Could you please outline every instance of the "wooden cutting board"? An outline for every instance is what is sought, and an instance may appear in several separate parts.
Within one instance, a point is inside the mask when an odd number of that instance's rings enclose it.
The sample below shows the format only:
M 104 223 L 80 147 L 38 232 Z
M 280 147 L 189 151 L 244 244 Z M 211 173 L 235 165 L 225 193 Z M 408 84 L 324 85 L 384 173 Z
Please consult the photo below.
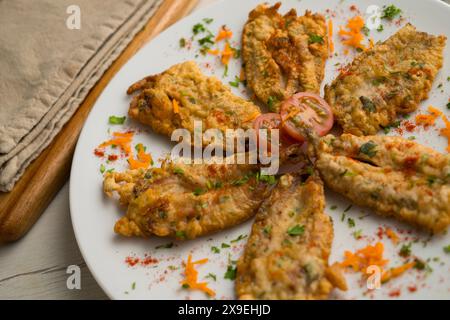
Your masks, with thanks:
M 71 163 L 77 140 L 84 123 L 95 102 L 108 83 L 117 72 L 145 43 L 175 22 L 189 13 L 197 4 L 199 0 L 165 0 L 145 26 L 135 37 L 92 89 L 69 122 L 63 128 L 53 141 L 27 169 L 12 191 L 8 193 L 0 193 L 0 242 L 10 242 L 18 239 L 26 233 L 36 221 L 60 189 L 69 178 Z

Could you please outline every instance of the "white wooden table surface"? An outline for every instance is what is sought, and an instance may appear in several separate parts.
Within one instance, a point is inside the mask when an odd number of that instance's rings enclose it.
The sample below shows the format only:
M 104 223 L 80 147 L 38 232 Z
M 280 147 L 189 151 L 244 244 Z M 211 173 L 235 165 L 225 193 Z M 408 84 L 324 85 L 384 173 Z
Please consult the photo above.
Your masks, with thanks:
M 0 299 L 108 299 L 95 281 L 82 258 L 75 239 L 70 219 L 69 204 L 69 190 L 68 183 L 66 183 L 31 231 L 22 239 L 16 243 L 0 246 Z M 69 265 L 78 265 L 81 270 L 81 290 L 68 290 L 66 283 L 68 276 L 66 270 Z M 199 4 L 196 9 L 212 3 L 217 0 L 200 0 Z M 449 4 L 450 0 L 443 0 Z
M 0 246 L 0 299 L 107 299 L 107 297 L 92 276 L 85 263 L 77 246 L 70 218 L 69 203 L 69 183 L 66 183 L 41 217 L 26 236 L 18 242 Z M 69 265 L 78 265 L 81 270 L 81 290 L 68 290 L 66 283 L 69 274 L 65 272 Z M 211 3 L 217 0 L 200 0 L 195 10 Z

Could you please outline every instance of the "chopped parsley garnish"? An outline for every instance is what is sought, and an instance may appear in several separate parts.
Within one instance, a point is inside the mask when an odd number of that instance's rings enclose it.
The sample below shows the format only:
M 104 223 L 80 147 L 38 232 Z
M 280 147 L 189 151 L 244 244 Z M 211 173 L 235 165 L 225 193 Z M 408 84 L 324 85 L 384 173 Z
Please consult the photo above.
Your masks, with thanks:
M 239 179 L 232 182 L 231 184 L 235 186 L 240 186 L 248 182 L 249 178 L 247 175 Z
M 195 196 L 199 196 L 207 192 L 201 188 L 197 187 L 197 189 L 196 187 L 193 193 Z
M 310 34 L 309 37 L 309 43 L 318 43 L 323 44 L 324 42 L 324 40 L 322 36 L 315 34 Z
M 138 153 L 139 152 L 142 150 L 144 152 L 145 152 L 147 148 L 140 143 L 135 145 L 135 149 Z
M 221 246 L 221 248 L 230 248 L 230 245 L 226 243 L 222 243 Z
M 235 239 L 230 241 L 231 243 L 235 243 L 248 237 L 246 236 L 248 235 L 240 235 Z
M 108 173 L 111 173 L 116 169 L 112 168 L 105 171 Z
M 224 275 L 224 279 L 235 280 L 236 277 L 237 267 L 233 267 L 232 265 L 228 265 L 227 270 Z
M 185 284 L 182 285 L 182 288 L 187 289 L 189 288 L 189 285 L 185 283 Z
M 106 169 L 104 165 L 102 163 L 100 166 L 100 172 L 103 174 L 104 173 Z
M 115 116 L 114 115 L 109 117 L 109 124 L 115 124 L 113 125 L 119 124 L 123 124 L 125 122 L 126 118 L 126 116 L 121 117 Z
M 214 182 L 208 181 L 207 184 L 207 188 L 211 190 L 212 189 L 218 189 L 222 188 L 223 184 L 222 182 L 218 181 Z
M 401 122 L 402 121 L 398 120 L 393 123 L 385 127 L 383 127 L 383 130 L 385 134 L 389 133 L 392 127 L 393 128 L 398 128 L 400 126 Z
M 402 246 L 399 252 L 399 255 L 403 257 L 409 257 L 411 254 L 411 249 L 412 243 L 408 243 L 410 244 L 406 244 L 402 245 Z
M 262 175 L 258 174 L 257 176 L 257 180 L 260 181 L 267 183 L 270 185 L 272 185 L 276 183 L 277 181 L 276 177 L 273 175 Z
M 390 5 L 388 6 L 384 6 L 381 18 L 384 19 L 393 20 L 394 18 L 402 13 L 402 10 L 397 7 L 394 5 Z
M 176 174 L 183 175 L 184 173 L 184 171 L 180 168 L 174 168 L 173 172 Z
M 212 18 L 204 18 L 203 20 L 206 24 L 210 24 L 215 20 Z
M 364 25 L 361 30 L 365 36 L 369 36 L 370 32 L 370 29 L 365 25 Z
M 225 64 L 224 69 L 223 77 L 227 77 L 228 75 L 228 65 L 226 65 Z
M 135 290 L 136 286 L 136 282 L 133 282 L 131 286 L 131 289 L 134 290 Z
M 330 207 L 331 210 L 335 210 L 338 208 L 336 207 L 338 206 L 334 205 Z
M 352 207 L 351 203 L 344 211 L 344 213 L 348 212 Z
M 217 279 L 216 275 L 212 273 L 208 273 L 208 275 L 204 278 L 210 278 L 215 281 L 217 280 Z
M 172 248 L 174 244 L 172 243 L 174 242 L 170 242 L 170 243 L 159 245 L 154 248 L 157 249 L 168 249 Z
M 450 109 L 450 102 L 446 104 L 448 110 L 449 109 Z
M 207 30 L 205 28 L 203 25 L 204 24 L 199 23 L 194 25 L 192 30 L 194 34 L 195 35 L 196 35 Z
M 355 223 L 354 219 L 350 218 L 348 218 L 347 221 L 348 226 L 351 228 L 355 227 L 356 224 Z
M 179 41 L 179 44 L 181 48 L 184 48 L 186 45 L 186 40 L 185 38 L 181 38 Z
M 270 225 L 271 226 L 267 226 L 263 228 L 263 231 L 265 235 L 269 235 L 271 234 L 272 226 Z
M 220 249 L 218 247 L 214 246 L 212 246 L 211 249 L 212 252 L 217 254 L 220 253 Z
M 214 44 L 214 43 L 213 39 L 214 35 L 210 33 L 208 35 L 203 38 L 199 39 L 198 42 L 201 46 L 204 46 L 208 44 Z M 209 51 L 209 46 L 208 49 Z
M 377 29 L 375 29 L 379 32 L 382 32 L 384 29 L 384 27 L 381 23 Z
M 425 262 L 421 260 L 416 258 L 415 261 L 415 263 L 414 268 L 418 270 L 424 270 L 426 268 L 426 264 Z
M 187 236 L 186 235 L 184 231 L 176 231 L 175 237 L 176 236 L 178 238 L 183 239 Z
M 362 229 L 360 229 L 358 230 L 353 232 L 352 234 L 355 239 L 358 240 L 361 238 L 362 238 Z
M 268 107 L 270 111 L 275 111 L 274 106 L 274 104 L 278 102 L 278 99 L 276 97 L 270 96 L 269 97 L 267 103 Z
M 293 236 L 298 236 L 303 234 L 305 230 L 305 227 L 302 225 L 295 225 L 287 230 L 288 235 Z
M 446 246 L 443 248 L 443 250 L 444 252 L 450 254 L 450 245 Z
M 235 81 L 231 81 L 229 82 L 230 86 L 232 86 L 238 88 L 239 86 L 240 81 L 239 77 L 235 76 Z
M 362 145 L 361 146 L 359 152 L 366 155 L 371 158 L 375 156 L 377 152 L 377 150 L 375 150 L 377 146 L 374 142 L 370 141 Z
M 362 96 L 359 98 L 362 104 L 364 109 L 370 112 L 375 112 L 376 110 L 376 106 L 372 100 L 364 96 Z

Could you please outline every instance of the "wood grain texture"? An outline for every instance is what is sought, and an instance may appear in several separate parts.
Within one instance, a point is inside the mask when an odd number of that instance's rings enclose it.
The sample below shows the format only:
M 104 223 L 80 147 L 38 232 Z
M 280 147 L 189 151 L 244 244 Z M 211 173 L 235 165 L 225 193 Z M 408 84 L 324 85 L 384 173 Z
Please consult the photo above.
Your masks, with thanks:
M 23 236 L 36 221 L 69 177 L 72 157 L 79 134 L 86 119 L 92 107 L 99 96 L 111 79 L 126 62 L 147 42 L 166 28 L 190 12 L 199 0 L 165 0 L 142 30 L 136 36 L 91 90 L 72 118 L 63 128 L 53 141 L 27 169 L 12 191 L 8 193 L 0 193 L 0 242 L 8 242 L 16 240 Z

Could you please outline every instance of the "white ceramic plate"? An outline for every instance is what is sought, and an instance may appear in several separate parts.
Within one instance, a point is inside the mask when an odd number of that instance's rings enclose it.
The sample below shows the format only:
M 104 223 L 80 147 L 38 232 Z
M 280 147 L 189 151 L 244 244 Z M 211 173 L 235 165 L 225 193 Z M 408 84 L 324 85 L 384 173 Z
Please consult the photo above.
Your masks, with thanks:
M 219 247 L 242 234 L 248 235 L 252 221 L 210 236 L 182 243 L 178 242 L 170 249 L 154 249 L 158 245 L 172 242 L 167 239 L 129 239 L 116 236 L 113 231 L 114 222 L 125 212 L 115 201 L 106 198 L 102 192 L 102 176 L 98 169 L 105 161 L 93 155 L 93 150 L 102 142 L 109 138 L 109 131 L 121 131 L 129 128 L 145 129 L 127 118 L 125 125 L 108 125 L 108 116 L 113 115 L 126 115 L 130 99 L 125 92 L 129 85 L 147 75 L 158 73 L 177 63 L 192 59 L 198 62 L 206 74 L 214 74 L 226 84 L 239 74 L 241 61 L 232 59 L 227 77 L 223 77 L 223 68 L 214 56 L 198 56 L 198 45 L 194 43 L 191 49 L 181 49 L 178 42 L 181 37 L 188 38 L 192 37 L 192 26 L 207 17 L 215 20 L 206 27 L 216 33 L 221 25 L 226 24 L 234 33 L 232 41 L 235 46 L 240 46 L 241 31 L 250 10 L 263 1 L 226 0 L 198 11 L 174 25 L 140 50 L 118 73 L 107 86 L 92 110 L 80 136 L 73 161 L 70 185 L 70 203 L 73 226 L 80 249 L 89 268 L 97 281 L 109 297 L 117 299 L 202 299 L 207 297 L 201 292 L 192 292 L 181 288 L 182 272 L 181 264 L 191 252 L 194 259 L 209 258 L 209 263 L 197 267 L 202 281 L 210 272 L 216 275 L 217 281 L 207 278 L 210 287 L 217 292 L 217 299 L 234 299 L 234 283 L 223 278 L 229 261 L 238 259 L 245 244 L 245 239 L 231 244 L 231 248 L 220 249 L 221 253 L 212 253 L 211 246 Z M 412 246 L 413 254 L 423 259 L 429 259 L 428 265 L 433 271 L 428 272 L 413 270 L 385 284 L 378 290 L 367 291 L 365 284 L 360 284 L 361 274 L 346 273 L 350 289 L 347 293 L 335 292 L 333 297 L 350 299 L 359 298 L 450 298 L 450 255 L 444 253 L 443 247 L 450 244 L 450 235 L 442 235 L 431 238 L 401 223 L 377 217 L 368 210 L 354 206 L 346 213 L 346 218 L 341 222 L 342 213 L 351 203 L 327 190 L 326 212 L 333 217 L 335 234 L 330 262 L 342 260 L 344 251 L 358 249 L 370 243 L 383 242 L 385 246 L 385 256 L 390 259 L 389 266 L 398 266 L 403 262 L 398 254 L 401 244 L 396 246 L 384 235 L 381 240 L 377 234 L 379 228 L 391 227 L 400 237 L 403 244 L 416 239 Z M 357 2 L 357 6 L 363 15 L 369 5 L 381 6 L 392 3 L 403 10 L 404 19 L 401 24 L 410 21 L 420 30 L 435 34 L 444 34 L 450 38 L 450 7 L 442 2 L 429 0 L 413 1 L 390 1 L 370 0 Z M 301 14 L 307 9 L 323 13 L 328 17 L 332 17 L 335 31 L 334 40 L 337 55 L 327 61 L 325 83 L 329 83 L 337 75 L 336 64 L 351 61 L 355 53 L 344 54 L 336 32 L 348 18 L 357 13 L 349 9 L 354 2 L 345 1 L 285 0 L 281 9 L 282 13 L 293 7 Z M 422 103 L 418 112 L 425 112 L 426 107 L 431 104 L 450 116 L 445 106 L 449 99 L 450 83 L 447 79 L 450 74 L 450 45 L 445 50 L 445 64 L 434 83 L 430 98 Z M 146 129 L 136 135 L 134 142 L 143 142 L 156 160 L 169 151 L 172 145 L 167 138 L 157 135 Z M 447 142 L 434 128 L 426 131 L 419 129 L 404 136 L 414 135 L 419 142 L 444 152 Z M 383 40 L 400 28 L 397 24 L 383 22 L 384 32 L 370 31 L 375 41 Z M 149 255 L 159 262 L 142 265 L 129 266 L 124 260 L 129 256 L 141 258 Z M 361 229 L 362 239 L 356 241 L 351 233 Z M 250 97 L 241 87 L 233 90 L 236 94 Z M 356 223 L 355 227 L 349 228 L 347 218 L 352 218 Z M 116 171 L 125 167 L 120 161 L 115 164 Z M 437 127 L 441 128 L 443 124 L 439 119 Z M 113 168 L 112 164 L 105 164 L 107 169 Z

